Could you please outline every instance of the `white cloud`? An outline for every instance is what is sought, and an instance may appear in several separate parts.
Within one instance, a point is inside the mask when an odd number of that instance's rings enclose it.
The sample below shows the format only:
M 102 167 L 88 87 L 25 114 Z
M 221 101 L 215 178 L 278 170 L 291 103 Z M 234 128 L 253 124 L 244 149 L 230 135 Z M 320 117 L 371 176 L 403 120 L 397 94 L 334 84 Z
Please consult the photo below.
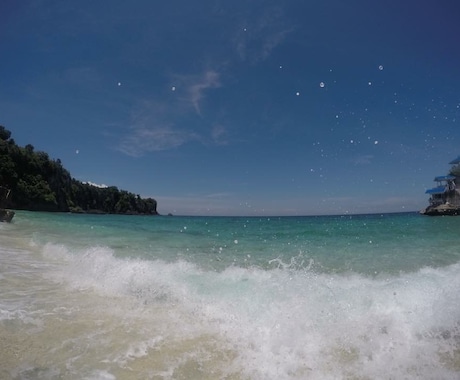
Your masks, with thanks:
M 244 61 L 248 61 L 254 63 L 265 60 L 271 55 L 272 51 L 284 41 L 287 35 L 293 31 L 294 27 L 286 25 L 286 20 L 281 8 L 275 6 L 266 8 L 262 10 L 257 14 L 247 16 L 249 21 L 244 24 L 245 26 L 240 28 L 234 40 L 235 49 L 240 59 Z
M 193 107 L 198 114 L 201 114 L 201 103 L 207 90 L 220 87 L 221 86 L 219 74 L 213 70 L 207 70 L 202 75 L 178 76 L 176 80 L 180 81 L 186 89 L 187 95 L 187 101 L 191 103 Z
M 228 144 L 228 142 L 227 138 L 228 134 L 227 129 L 223 126 L 219 124 L 214 126 L 211 132 L 212 141 L 216 144 L 219 145 L 224 145 Z
M 148 127 L 134 128 L 126 138 L 121 143 L 119 149 L 126 154 L 135 157 L 140 156 L 147 152 L 160 151 L 178 147 L 189 141 L 198 139 L 198 136 L 192 132 L 184 131 L 168 126 L 150 126 Z
M 147 152 L 159 151 L 176 148 L 190 141 L 204 141 L 202 134 L 190 129 L 190 124 L 182 126 L 183 120 L 189 120 L 191 116 L 197 113 L 201 115 L 201 104 L 208 90 L 220 87 L 219 74 L 213 70 L 209 70 L 200 75 L 174 76 L 174 82 L 181 91 L 173 91 L 178 94 L 163 100 L 142 100 L 133 109 L 129 123 L 130 129 L 127 135 L 123 138 L 118 147 L 121 152 L 134 157 L 140 156 Z M 211 142 L 220 145 L 225 144 L 226 129 L 221 126 L 215 126 L 211 132 Z

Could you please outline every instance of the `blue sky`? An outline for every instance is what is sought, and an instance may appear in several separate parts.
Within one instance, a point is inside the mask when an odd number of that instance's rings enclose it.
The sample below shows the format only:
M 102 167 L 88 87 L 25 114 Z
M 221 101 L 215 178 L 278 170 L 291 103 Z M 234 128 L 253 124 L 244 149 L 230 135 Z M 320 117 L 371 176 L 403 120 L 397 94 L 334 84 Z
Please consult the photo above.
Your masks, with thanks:
M 130 1 L 3 0 L 0 15 L 0 124 L 11 130 L 18 145 L 32 144 L 36 150 L 46 151 L 52 158 L 59 159 L 76 179 L 114 186 L 157 200 L 160 213 L 203 215 L 297 215 L 411 211 L 427 206 L 426 189 L 434 186 L 433 177 L 447 173 L 449 161 L 460 155 L 460 22 L 460 3 L 455 0 L 348 0 L 233 1 L 137 0 Z

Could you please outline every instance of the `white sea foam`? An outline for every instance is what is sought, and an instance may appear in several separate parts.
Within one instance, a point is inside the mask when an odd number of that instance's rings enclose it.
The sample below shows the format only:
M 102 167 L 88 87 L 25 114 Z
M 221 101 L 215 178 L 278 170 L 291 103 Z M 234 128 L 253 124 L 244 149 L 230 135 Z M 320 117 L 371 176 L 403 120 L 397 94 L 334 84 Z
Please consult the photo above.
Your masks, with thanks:
M 78 253 L 67 252 L 65 248 L 47 245 L 43 251 L 55 260 L 62 258 L 63 267 L 52 275 L 53 279 L 74 290 L 94 292 L 100 296 L 118 300 L 112 311 L 127 323 L 142 327 L 150 336 L 128 342 L 126 351 L 114 354 L 112 360 L 122 366 L 163 349 L 174 341 L 179 347 L 189 340 L 214 335 L 222 352 L 233 351 L 231 370 L 254 379 L 339 378 L 349 376 L 373 378 L 381 378 L 390 375 L 396 378 L 456 378 L 460 359 L 460 265 L 456 264 L 442 269 L 426 268 L 414 273 L 372 278 L 354 274 L 320 274 L 307 269 L 297 270 L 286 265 L 270 270 L 230 267 L 221 272 L 205 271 L 193 264 L 182 261 L 168 263 L 158 260 L 122 259 L 114 257 L 110 248 L 94 247 Z M 205 361 L 207 353 L 192 350 L 182 359 Z M 146 329 L 147 315 L 159 329 Z M 173 374 L 177 368 L 172 363 L 167 373 Z M 121 305 L 129 306 L 131 310 L 120 310 Z M 101 307 L 112 307 L 105 301 Z M 163 314 L 156 312 L 162 307 Z

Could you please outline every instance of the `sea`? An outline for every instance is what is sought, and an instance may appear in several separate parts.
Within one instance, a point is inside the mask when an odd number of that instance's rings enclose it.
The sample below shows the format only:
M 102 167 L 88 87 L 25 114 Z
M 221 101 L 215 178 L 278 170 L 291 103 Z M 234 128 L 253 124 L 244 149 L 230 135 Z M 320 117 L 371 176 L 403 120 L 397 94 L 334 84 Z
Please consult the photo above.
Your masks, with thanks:
M 277 379 L 460 379 L 460 217 L 427 217 L 417 213 L 294 217 L 208 217 L 93 215 L 17 211 L 12 223 L 0 223 L 0 379 L 85 379 L 89 380 L 140 379 Z

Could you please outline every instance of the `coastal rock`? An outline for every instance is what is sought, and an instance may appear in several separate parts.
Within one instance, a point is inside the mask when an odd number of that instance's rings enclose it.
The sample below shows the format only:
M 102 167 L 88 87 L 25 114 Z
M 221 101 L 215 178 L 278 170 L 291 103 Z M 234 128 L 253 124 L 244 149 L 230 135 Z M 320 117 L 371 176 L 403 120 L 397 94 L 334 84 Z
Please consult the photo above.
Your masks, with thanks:
M 3 222 L 11 222 L 15 214 L 15 212 L 11 210 L 1 209 L 0 210 L 0 221 Z

